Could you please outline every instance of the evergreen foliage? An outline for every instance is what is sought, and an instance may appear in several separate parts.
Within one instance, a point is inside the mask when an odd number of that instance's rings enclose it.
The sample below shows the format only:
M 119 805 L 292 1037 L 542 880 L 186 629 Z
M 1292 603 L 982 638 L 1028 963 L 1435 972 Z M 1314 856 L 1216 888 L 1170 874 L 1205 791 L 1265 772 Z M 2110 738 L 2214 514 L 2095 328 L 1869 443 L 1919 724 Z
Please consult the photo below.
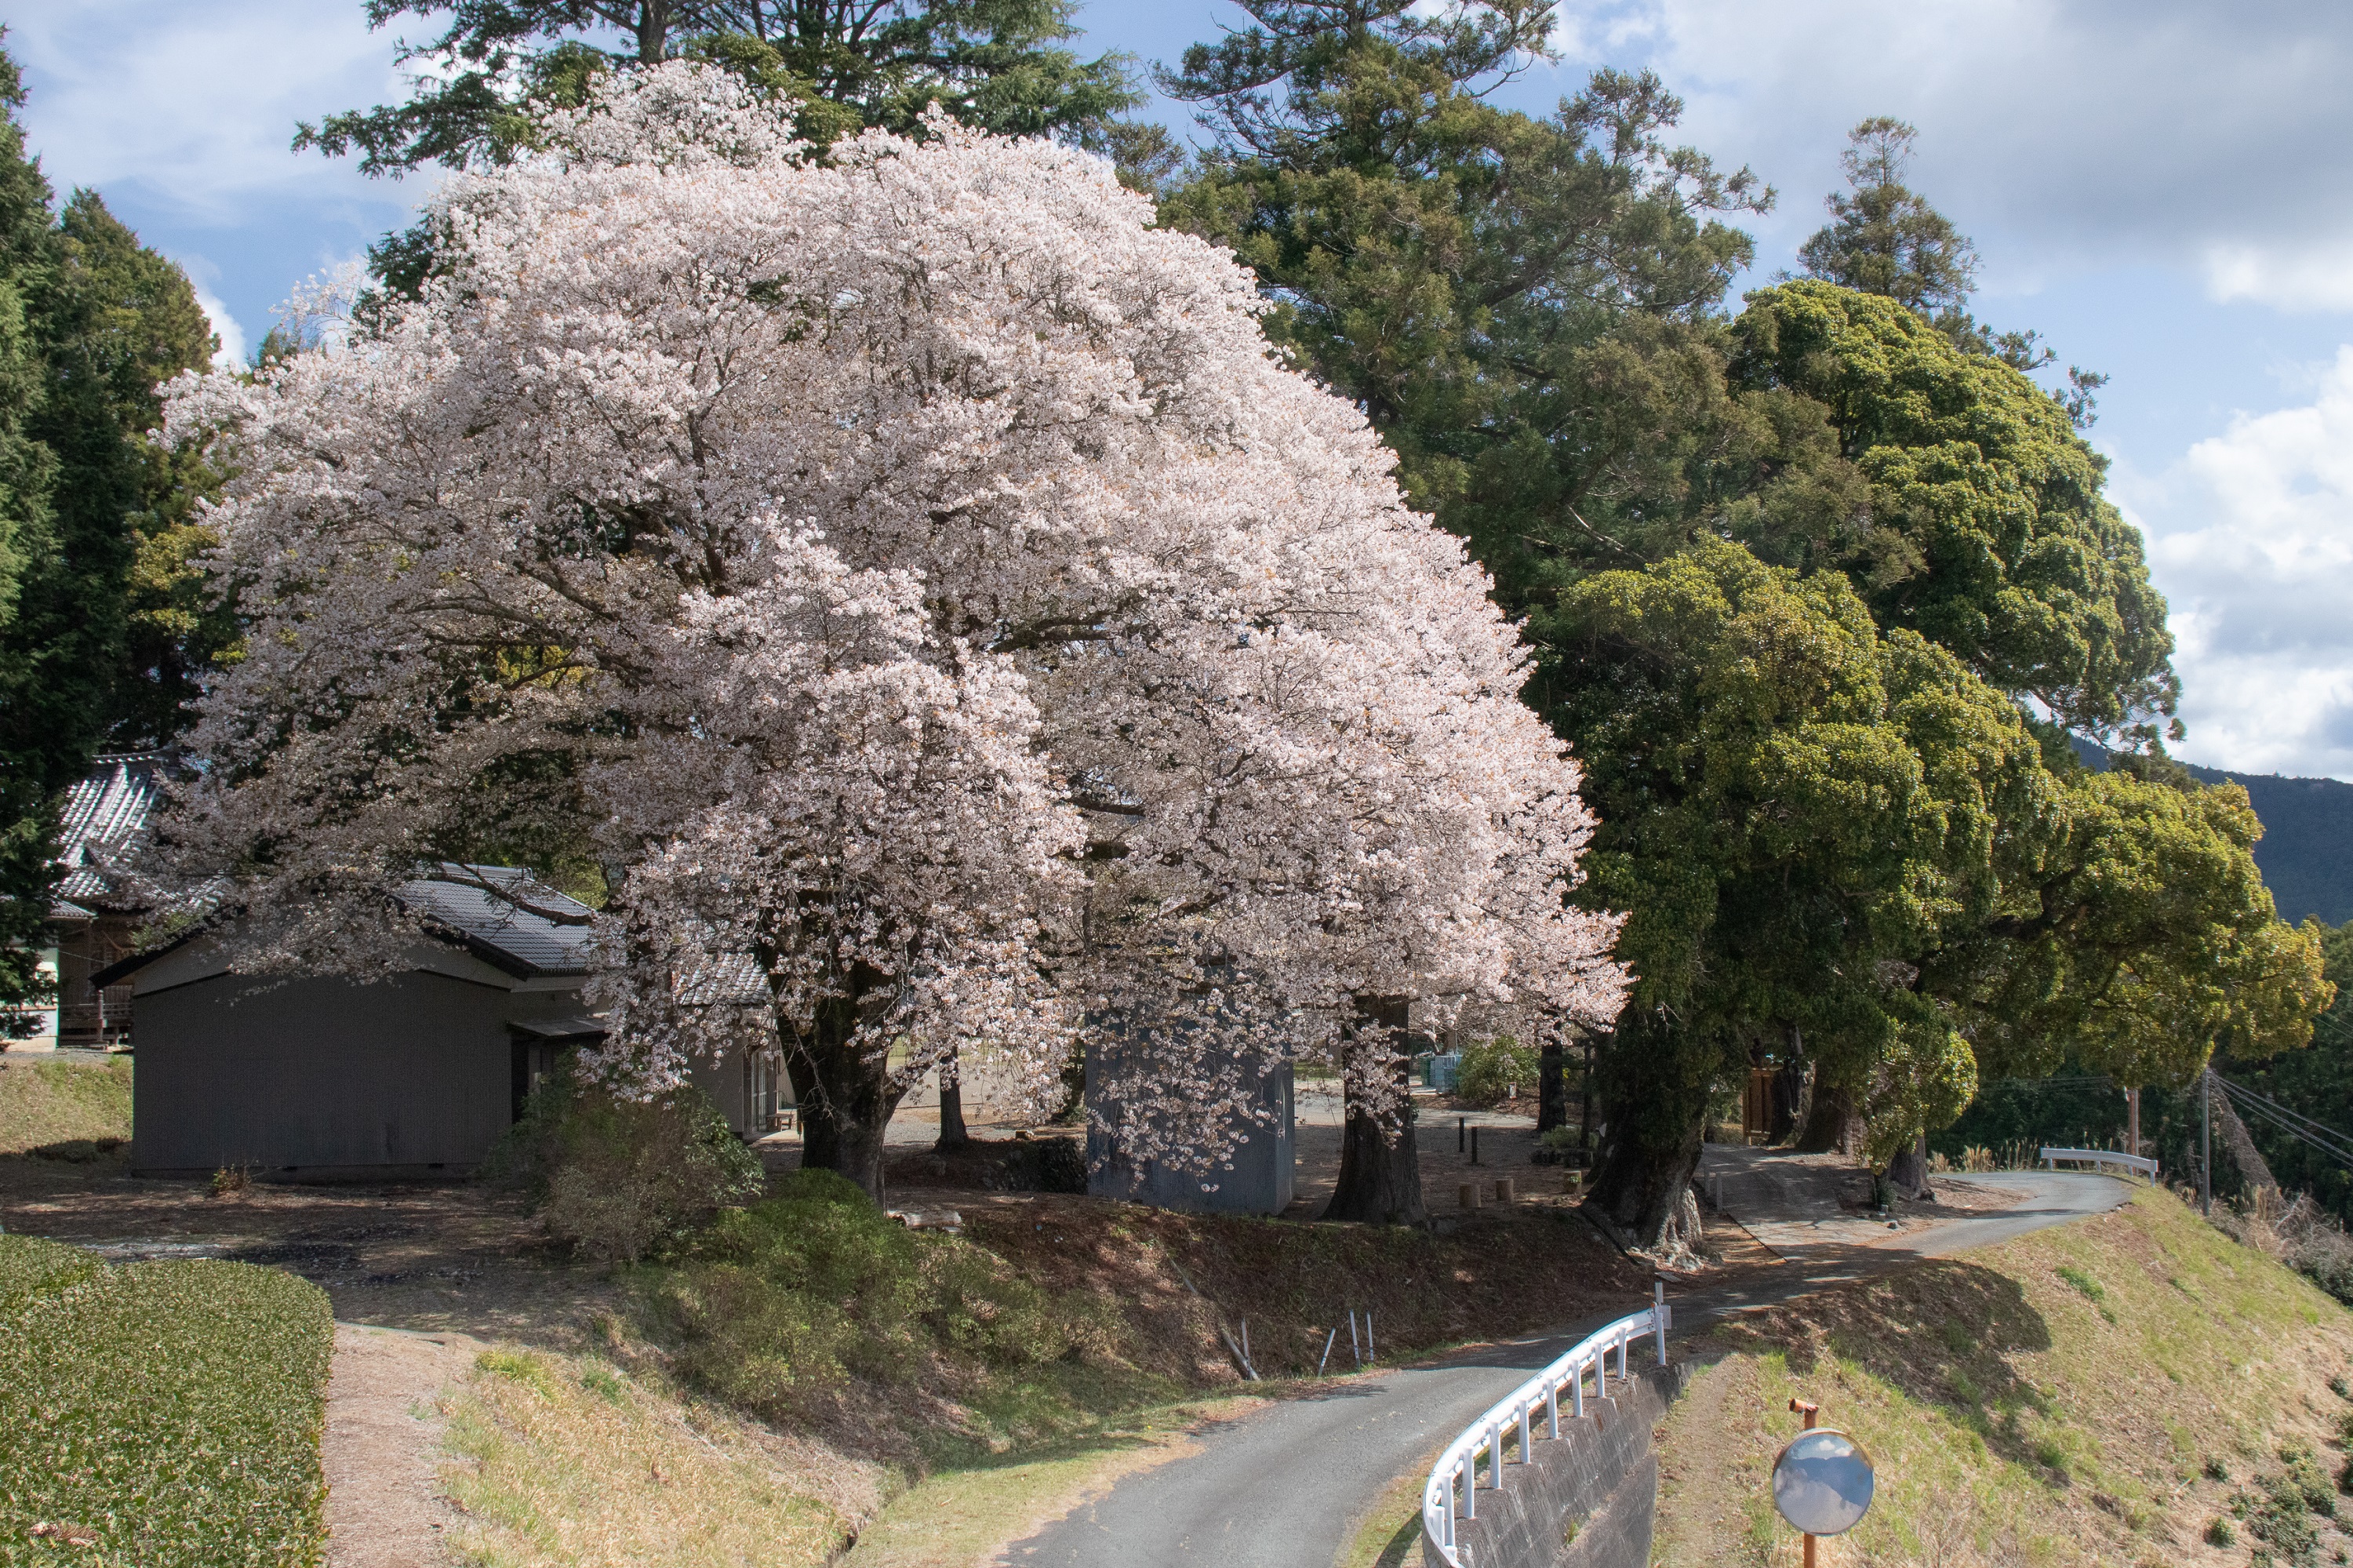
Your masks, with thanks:
M 208 359 L 216 344 L 186 278 L 112 217 L 95 192 L 76 191 L 54 212 L 51 190 L 14 116 L 25 99 L 17 67 L 0 57 L 0 1001 L 33 999 L 54 871 L 56 801 L 104 745 L 153 745 L 168 737 L 192 689 L 194 669 L 227 638 L 189 562 L 203 540 L 188 509 L 208 477 L 197 454 L 169 451 L 147 439 L 162 419 L 156 384 Z
M 799 132 L 819 145 L 869 126 L 912 133 L 934 104 L 964 124 L 1009 134 L 1060 134 L 1099 144 L 1117 114 L 1141 101 L 1118 54 L 1083 62 L 1064 45 L 1080 35 L 1074 0 L 364 0 L 370 27 L 382 28 L 404 17 L 447 18 L 440 33 L 421 42 L 400 41 L 399 63 L 422 65 L 407 101 L 337 113 L 299 127 L 293 147 L 358 157 L 364 174 L 397 175 L 428 165 L 464 169 L 503 164 L 537 143 L 540 111 L 579 106 L 596 75 L 690 57 L 723 67 L 763 90 L 800 103 Z
M 2163 600 L 2149 583 L 2139 535 L 2100 494 L 2105 464 L 2072 429 L 2063 410 L 2017 370 L 1992 358 L 1961 353 L 1926 320 L 1894 301 L 1819 282 L 1799 281 L 1754 294 L 1733 329 L 1738 346 L 1729 370 L 1736 387 L 1798 392 L 1828 411 L 1841 453 L 1868 486 L 1866 509 L 1851 533 L 1810 564 L 1841 570 L 1857 583 L 1882 625 L 1909 627 L 1959 654 L 1997 688 L 2035 700 L 2073 729 L 2152 740 L 2179 699 Z
M 319 1562 L 325 1545 L 321 1438 L 334 1325 L 328 1298 L 317 1287 L 280 1270 L 204 1259 L 106 1266 L 79 1248 L 10 1234 L 0 1238 L 0 1535 L 8 1563 L 80 1559 L 177 1567 Z
M 1218 144 L 1163 202 L 1163 219 L 1232 244 L 1258 272 L 1277 334 L 1367 412 L 1397 452 L 1409 495 L 1467 541 L 1544 653 L 1527 694 L 1583 758 L 1599 823 L 1584 903 L 1629 914 L 1619 951 L 1641 979 L 1599 1062 L 1610 1117 L 1599 1201 L 1645 1242 L 1669 1224 L 1715 1085 L 1749 1065 L 1806 1060 L 1833 1120 L 1854 1114 L 1879 1159 L 1962 1108 L 1978 1072 L 2049 1072 L 2054 1040 L 2145 1083 L 2186 1075 L 2218 1044 L 2259 1054 L 2295 1043 L 2322 990 L 2311 939 L 2277 924 L 2248 850 L 2257 831 L 2240 794 L 2200 790 L 2158 750 L 2178 698 L 2162 599 L 2150 586 L 2138 536 L 2101 495 L 2105 465 L 2079 437 L 2094 377 L 2056 399 L 2021 373 L 2048 358 L 2031 334 L 1995 335 L 1966 313 L 1976 255 L 1954 226 L 1904 184 L 1915 133 L 1894 120 L 1859 127 L 1831 225 L 1808 245 L 1810 278 L 1758 291 L 1729 320 L 1722 300 L 1751 248 L 1733 220 L 1773 194 L 1668 138 L 1682 108 L 1655 79 L 1603 72 L 1549 120 L 1497 111 L 1481 90 L 1543 50 L 1551 8 L 1500 4 L 1428 14 L 1385 3 L 1268 4 L 1220 44 L 1198 46 L 1162 86 L 1202 104 Z M 2148 749 L 2138 776 L 2099 781 L 2076 770 L 2058 737 L 2072 728 Z

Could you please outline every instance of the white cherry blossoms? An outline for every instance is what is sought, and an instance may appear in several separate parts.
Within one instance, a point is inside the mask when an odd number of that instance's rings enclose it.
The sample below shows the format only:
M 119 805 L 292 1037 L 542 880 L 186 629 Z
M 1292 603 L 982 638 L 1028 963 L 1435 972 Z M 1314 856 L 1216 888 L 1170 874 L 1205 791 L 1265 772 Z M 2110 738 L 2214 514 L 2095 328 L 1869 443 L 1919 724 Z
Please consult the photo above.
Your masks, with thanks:
M 920 143 L 871 132 L 812 160 L 728 77 L 675 63 L 619 79 L 554 127 L 549 150 L 499 173 L 452 178 L 435 200 L 446 264 L 417 302 L 247 380 L 217 371 L 174 387 L 174 429 L 217 429 L 238 472 L 211 519 L 249 630 L 247 656 L 218 677 L 192 742 L 204 765 L 174 829 L 185 859 L 235 874 L 263 935 L 247 967 L 383 965 L 412 937 L 385 891 L 464 844 L 558 842 L 605 866 L 614 893 L 598 926 L 609 1066 L 657 1086 L 729 1033 L 695 983 L 722 961 L 756 964 L 787 1050 L 808 1049 L 845 1114 L 871 1120 L 852 1077 L 888 1105 L 953 1047 L 1050 1097 L 1073 1032 L 1121 1019 L 1153 1066 L 1136 1137 L 1214 1156 L 1212 1122 L 1271 1052 L 1322 1048 L 1356 997 L 1537 1003 L 1558 1021 L 1607 1022 L 1623 994 L 1612 920 L 1567 902 L 1589 825 L 1567 752 L 1517 698 L 1527 655 L 1457 542 L 1404 507 L 1362 416 L 1269 355 L 1250 276 L 1219 249 L 1152 225 L 1152 207 L 1084 154 L 932 125 Z

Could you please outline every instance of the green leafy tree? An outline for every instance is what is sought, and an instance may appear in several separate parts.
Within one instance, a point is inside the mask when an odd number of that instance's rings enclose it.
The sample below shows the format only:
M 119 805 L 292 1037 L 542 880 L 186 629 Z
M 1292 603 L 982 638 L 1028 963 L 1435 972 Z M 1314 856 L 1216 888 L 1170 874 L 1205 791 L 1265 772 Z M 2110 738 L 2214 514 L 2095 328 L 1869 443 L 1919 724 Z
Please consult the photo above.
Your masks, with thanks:
M 1398 453 L 1409 493 L 1475 540 L 1483 509 L 1467 492 L 1525 465 L 1532 427 L 1554 434 L 1587 410 L 1554 388 L 1595 380 L 1585 357 L 1629 321 L 1653 324 L 1631 352 L 1671 367 L 1753 251 L 1747 237 L 1715 215 L 1762 208 L 1771 197 L 1746 169 L 1728 175 L 1667 137 L 1683 108 L 1654 77 L 1604 71 L 1546 120 L 1498 110 L 1482 94 L 1517 62 L 1541 52 L 1553 18 L 1550 5 L 1470 5 L 1427 16 L 1400 3 L 1298 5 L 1261 0 L 1250 7 L 1259 25 L 1187 51 L 1182 72 L 1163 74 L 1165 90 L 1203 105 L 1202 122 L 1219 136 L 1192 179 L 1164 200 L 1163 220 L 1230 245 L 1254 268 L 1277 308 L 1269 327 L 1336 387 L 1359 400 Z M 1604 433 L 1614 451 L 1641 443 L 1634 418 Z
M 1907 627 L 1958 653 L 1998 689 L 2035 700 L 2079 733 L 2147 742 L 2168 726 L 2178 699 L 2164 601 L 2149 582 L 2139 535 L 2101 494 L 2105 467 L 2052 400 L 2013 366 L 1960 350 L 1919 315 L 1893 300 L 1804 280 L 1755 293 L 1733 329 L 1737 344 L 1728 370 L 1736 389 L 1797 393 L 1826 411 L 1840 453 L 1868 486 L 1863 522 L 1814 563 L 1846 572 L 1885 627 Z
M 1708 1097 L 1727 1074 L 1803 1053 L 1815 1068 L 1817 1101 L 1853 1117 L 1863 1154 L 1884 1164 L 1961 1112 L 1980 1075 L 2048 1074 L 2065 1053 L 2132 1084 L 2186 1082 L 2221 1045 L 2257 1056 L 2302 1044 L 2325 997 L 2316 939 L 2277 922 L 2251 855 L 2256 828 L 2242 792 L 2087 772 L 1955 654 L 1905 628 L 1883 630 L 1843 576 L 1772 568 L 1733 542 L 1704 541 L 1655 567 L 1588 577 L 1531 627 L 1549 649 L 1543 691 L 1588 759 L 1587 792 L 1600 819 L 1584 897 L 1630 913 L 1619 948 L 1641 980 L 1599 1065 L 1610 1122 L 1594 1200 L 1627 1233 L 1649 1243 L 1668 1233 L 1698 1152 Z
M 454 168 L 501 163 L 534 143 L 533 101 L 576 106 L 593 75 L 689 56 L 708 59 L 804 105 L 800 132 L 820 144 L 870 125 L 908 132 L 934 103 L 962 122 L 1011 134 L 1061 134 L 1097 143 L 1107 139 L 1114 117 L 1138 101 L 1124 58 L 1112 53 L 1083 62 L 1064 45 L 1078 36 L 1076 0 L 364 0 L 369 25 L 381 29 L 405 16 L 445 19 L 441 31 L 421 42 L 401 41 L 398 61 L 421 66 L 406 102 L 332 114 L 298 128 L 293 146 L 358 157 L 364 173 L 396 175 L 431 164 Z
M 90 655 L 75 681 L 52 684 L 59 702 L 93 714 L 103 744 L 118 748 L 161 746 L 182 727 L 202 669 L 234 633 L 193 560 L 211 536 L 194 518 L 197 501 L 217 483 L 200 449 L 174 450 L 149 437 L 163 422 L 159 384 L 209 361 L 216 342 L 188 280 L 175 264 L 142 246 L 93 191 L 75 191 L 58 216 L 44 316 L 49 387 L 35 428 L 59 460 L 53 506 L 75 577 L 62 595 L 51 646 Z
M 1840 160 L 1852 191 L 1826 198 L 1832 221 L 1810 238 L 1798 252 L 1807 274 L 1852 290 L 1890 298 L 1926 316 L 1963 309 L 1975 288 L 1978 259 L 1972 244 L 1951 221 L 1905 184 L 1918 134 L 1914 127 L 1889 116 L 1864 119 L 1850 134 L 1850 145 Z
M 47 181 L 26 152 L 16 112 L 26 98 L 14 59 L 0 56 L 0 1000 L 37 998 L 37 964 L 46 917 L 54 843 L 53 792 L 70 779 L 77 753 L 69 736 L 47 734 L 38 723 L 47 673 L 35 640 L 45 624 L 57 540 L 50 500 L 57 460 L 32 427 L 46 393 L 46 372 L 38 349 L 37 312 L 53 262 Z
M 1865 119 L 1850 132 L 1850 145 L 1841 159 L 1851 192 L 1831 194 L 1825 201 L 1833 220 L 1808 239 L 1798 253 L 1805 275 L 1896 301 L 1931 321 L 1960 347 L 2030 372 L 2051 363 L 2055 356 L 2032 329 L 1998 333 L 1978 322 L 1966 307 L 1976 285 L 1978 258 L 1972 244 L 1950 220 L 1905 184 L 1917 137 L 1915 127 L 1887 116 Z M 2071 366 L 2069 391 L 2053 395 L 2079 429 L 2094 422 L 2094 394 L 2108 377 Z
M 1651 567 L 1594 575 L 1569 591 L 1531 628 L 1549 650 L 1543 693 L 1588 761 L 1587 794 L 1600 819 L 1584 897 L 1630 914 L 1618 948 L 1640 980 L 1598 1065 L 1609 1125 L 1594 1200 L 1627 1233 L 1651 1244 L 1668 1233 L 1697 1157 L 1709 1095 L 1727 1071 L 1799 1034 L 1825 1070 L 1858 1086 L 1883 1159 L 1926 1121 L 1949 1121 L 1974 1092 L 1975 1065 L 1948 1007 L 1921 987 L 1923 963 L 1949 928 L 1983 914 L 1999 894 L 1994 849 L 2040 767 L 2039 746 L 2016 709 L 1941 650 L 1908 631 L 1883 634 L 1842 577 L 1767 567 L 1736 543 L 1705 541 Z
M 16 66 L 0 53 L 0 998 L 17 1001 L 39 995 L 36 968 L 53 884 L 57 800 L 104 744 L 152 744 L 167 736 L 191 669 L 157 657 L 132 662 L 132 577 L 152 520 L 187 513 L 192 459 L 162 450 L 146 435 L 161 419 L 155 383 L 207 359 L 216 345 L 186 278 L 166 260 L 142 248 L 93 192 L 75 191 L 60 212 L 14 116 L 25 99 Z M 170 592 L 193 602 L 202 595 L 185 567 L 175 570 Z

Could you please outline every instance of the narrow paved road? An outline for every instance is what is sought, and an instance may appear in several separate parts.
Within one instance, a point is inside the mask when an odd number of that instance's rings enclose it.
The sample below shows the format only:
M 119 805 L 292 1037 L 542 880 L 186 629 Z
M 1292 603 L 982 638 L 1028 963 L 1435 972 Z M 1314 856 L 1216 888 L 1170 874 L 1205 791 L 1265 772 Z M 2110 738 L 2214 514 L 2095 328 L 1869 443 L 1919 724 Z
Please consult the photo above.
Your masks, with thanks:
M 1199 1452 L 1119 1480 L 1109 1493 L 1009 1549 L 1010 1562 L 1050 1568 L 1329 1568 L 1384 1489 L 1579 1337 L 1620 1314 L 1614 1312 L 1554 1335 L 1479 1349 L 1429 1365 L 1347 1380 L 1329 1393 L 1280 1402 L 1201 1435 Z M 2124 1202 L 2132 1189 L 2112 1178 L 2073 1173 L 2022 1172 L 1970 1176 L 1970 1182 L 2019 1188 L 2025 1194 L 2015 1207 L 1863 1245 L 1841 1243 L 1803 1249 L 1785 1268 L 1672 1297 L 1680 1334 L 1727 1315 L 1761 1307 L 1924 1256 L 1941 1256 L 2107 1211 Z

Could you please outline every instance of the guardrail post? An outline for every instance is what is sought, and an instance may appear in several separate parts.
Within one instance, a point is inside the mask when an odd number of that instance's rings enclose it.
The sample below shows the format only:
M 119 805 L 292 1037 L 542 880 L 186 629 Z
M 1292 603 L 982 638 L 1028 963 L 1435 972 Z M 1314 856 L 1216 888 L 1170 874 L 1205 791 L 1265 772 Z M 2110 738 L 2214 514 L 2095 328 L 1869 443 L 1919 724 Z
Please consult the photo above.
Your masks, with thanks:
M 1523 1405 L 1519 1415 L 1520 1463 L 1528 1464 L 1532 1442 L 1531 1425 L 1533 1411 L 1532 1405 Z
M 1504 1428 L 1498 1425 L 1489 1430 L 1489 1447 L 1491 1457 L 1491 1485 L 1497 1489 L 1504 1487 Z
M 1585 1365 L 1580 1361 L 1573 1370 L 1573 1415 L 1581 1419 L 1585 1414 Z
M 1476 1477 L 1475 1449 L 1463 1457 L 1461 1476 L 1463 1486 L 1463 1500 L 1462 1516 L 1466 1519 L 1476 1519 Z
M 1657 1364 L 1663 1369 L 1667 1364 L 1667 1331 L 1668 1324 L 1663 1279 L 1654 1277 L 1654 1298 L 1653 1319 Z
M 1547 1423 L 1547 1438 L 1557 1441 L 1560 1436 L 1559 1427 L 1558 1384 L 1552 1384 L 1547 1390 L 1546 1401 Z

